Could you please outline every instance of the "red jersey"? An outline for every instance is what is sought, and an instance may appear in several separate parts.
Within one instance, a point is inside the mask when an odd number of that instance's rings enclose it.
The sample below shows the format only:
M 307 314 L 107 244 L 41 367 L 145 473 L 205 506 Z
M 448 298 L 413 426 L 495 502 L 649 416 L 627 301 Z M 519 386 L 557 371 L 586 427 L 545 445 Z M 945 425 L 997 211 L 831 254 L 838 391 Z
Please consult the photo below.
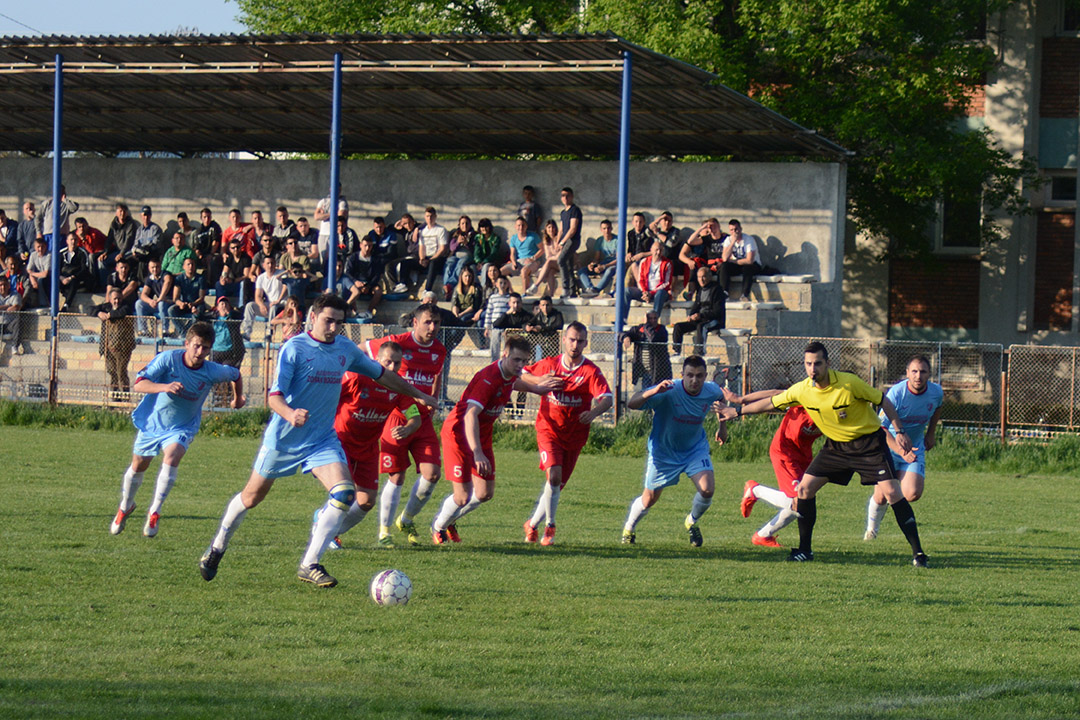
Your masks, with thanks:
M 447 352 L 445 346 L 436 338 L 428 346 L 422 346 L 414 338 L 410 331 L 402 334 L 373 339 L 368 341 L 365 348 L 371 358 L 376 359 L 380 348 L 386 341 L 394 341 L 402 347 L 402 361 L 399 374 L 409 383 L 429 394 L 434 394 L 436 382 L 441 377 Z M 425 416 L 431 414 L 431 409 L 424 406 L 419 406 L 421 411 Z
M 547 431 L 566 440 L 568 445 L 585 442 L 589 436 L 590 425 L 580 423 L 577 416 L 590 409 L 594 400 L 611 395 L 610 387 L 598 367 L 585 357 L 577 367 L 568 370 L 561 355 L 545 358 L 527 367 L 525 372 L 538 377 L 551 374 L 564 380 L 564 387 L 542 396 L 536 425 L 538 430 Z
M 805 461 L 803 465 L 808 465 L 813 457 L 812 448 L 813 442 L 822 434 L 803 407 L 799 405 L 794 405 L 787 410 L 770 446 L 770 455 L 775 454 L 794 460 Z
M 513 385 L 519 378 L 515 376 L 508 379 L 503 375 L 499 361 L 484 368 L 473 377 L 461 397 L 445 420 L 444 428 L 449 427 L 458 443 L 464 447 L 468 447 L 464 429 L 464 419 L 466 411 L 471 404 L 482 408 L 479 414 L 480 438 L 482 443 L 490 444 L 493 432 L 493 427 L 513 393 Z
M 416 402 L 413 398 L 393 392 L 365 376 L 346 371 L 341 380 L 341 393 L 334 424 L 334 428 L 343 446 L 363 451 L 373 445 L 377 453 L 379 436 L 387 419 L 393 411 L 403 412 Z
M 254 227 L 248 224 L 241 224 L 238 228 L 228 227 L 222 232 L 222 252 L 228 255 L 228 245 L 234 239 L 240 242 L 241 250 L 251 258 L 254 254 L 255 250 Z
M 106 236 L 99 230 L 88 226 L 84 235 L 78 239 L 77 245 L 92 254 L 105 252 L 106 248 Z

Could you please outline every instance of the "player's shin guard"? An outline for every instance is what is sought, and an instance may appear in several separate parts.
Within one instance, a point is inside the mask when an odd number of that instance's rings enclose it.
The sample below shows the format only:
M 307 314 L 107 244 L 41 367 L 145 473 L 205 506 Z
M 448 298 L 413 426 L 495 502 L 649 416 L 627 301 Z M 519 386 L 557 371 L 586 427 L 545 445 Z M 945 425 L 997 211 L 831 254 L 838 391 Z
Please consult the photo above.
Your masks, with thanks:
M 394 520 L 399 505 L 402 487 L 390 482 L 386 482 L 381 491 L 379 497 L 379 523 L 380 527 L 390 527 Z
M 797 514 L 787 506 L 779 511 L 776 515 L 757 532 L 761 537 L 769 537 L 773 536 L 797 518 Z
M 212 543 L 213 548 L 222 551 L 226 549 L 231 538 L 245 517 L 247 510 L 242 501 L 241 493 L 237 493 L 228 503 L 223 514 L 218 531 Z
M 891 506 L 897 523 L 907 539 L 914 555 L 923 552 L 919 536 L 916 519 L 912 507 L 906 498 L 895 503 Z
M 344 517 L 337 535 L 343 535 L 361 522 L 366 516 L 368 511 L 363 509 L 354 501 Z
M 797 511 L 801 517 L 799 517 L 798 524 L 800 536 L 799 550 L 806 553 L 812 552 L 812 539 L 814 526 L 816 522 L 816 498 L 803 499 L 799 498 L 797 502 Z
M 437 531 L 441 531 L 445 530 L 447 526 L 453 522 L 459 508 L 454 499 L 453 493 L 446 497 L 442 503 L 439 511 L 432 524 L 432 528 Z
M 309 567 L 318 563 L 333 537 L 339 533 L 342 523 L 348 512 L 347 508 L 351 507 L 355 498 L 355 490 L 352 483 L 342 483 L 331 488 L 327 502 L 320 511 L 313 528 L 309 545 L 301 562 L 301 567 Z M 346 500 L 349 504 L 345 505 Z
M 159 512 L 164 501 L 173 487 L 177 477 L 178 468 L 163 463 L 157 476 L 154 499 L 147 513 L 152 514 Z
M 648 513 L 648 509 L 644 505 L 641 497 L 639 495 L 631 504 L 624 528 L 624 530 L 632 532 L 640 521 Z
M 696 523 L 712 504 L 712 497 L 706 498 L 699 491 L 694 496 L 690 513 L 693 522 Z
M 874 496 L 872 493 L 868 501 L 867 512 L 867 531 L 871 531 L 876 535 L 882 521 L 888 509 L 888 504 L 879 504 L 874 500 Z
M 533 527 L 538 527 L 540 523 L 546 520 L 546 524 L 551 525 L 555 525 L 555 515 L 559 498 L 562 488 L 553 486 L 549 483 L 545 482 L 541 495 L 538 499 L 537 504 L 530 522 Z
M 143 482 L 144 476 L 144 472 L 134 472 L 129 465 L 123 477 L 121 491 L 120 508 L 127 512 L 133 503 L 135 494 Z
M 481 502 L 476 495 L 474 491 L 465 505 L 459 507 L 448 524 L 456 523 L 460 518 L 476 509 L 481 505 Z
M 412 488 L 405 508 L 404 515 L 407 520 L 412 520 L 423 508 L 430 498 L 436 483 L 429 481 L 421 475 L 417 479 Z

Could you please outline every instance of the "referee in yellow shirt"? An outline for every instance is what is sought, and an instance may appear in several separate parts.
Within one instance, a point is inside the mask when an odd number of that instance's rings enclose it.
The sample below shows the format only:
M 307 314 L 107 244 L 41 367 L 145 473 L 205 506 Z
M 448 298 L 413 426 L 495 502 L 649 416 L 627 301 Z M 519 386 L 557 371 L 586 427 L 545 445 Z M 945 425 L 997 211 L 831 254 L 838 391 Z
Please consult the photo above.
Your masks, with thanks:
M 847 485 L 855 472 L 859 472 L 862 485 L 878 485 L 884 493 L 899 526 L 911 546 L 914 567 L 926 567 L 928 559 L 921 546 L 914 512 L 904 496 L 892 462 L 884 431 L 873 406 L 880 406 L 892 424 L 898 444 L 904 453 L 910 450 L 911 444 L 893 405 L 884 395 L 853 374 L 830 370 L 826 346 L 819 342 L 812 342 L 804 349 L 804 366 L 807 378 L 777 395 L 746 404 L 739 409 L 725 408 L 722 414 L 727 421 L 744 414 L 755 414 L 801 404 L 827 439 L 823 447 L 810 464 L 798 486 L 796 503 L 793 508 L 799 513 L 800 544 L 792 550 L 788 560 L 803 562 L 813 560 L 812 537 L 816 516 L 816 492 L 828 482 Z

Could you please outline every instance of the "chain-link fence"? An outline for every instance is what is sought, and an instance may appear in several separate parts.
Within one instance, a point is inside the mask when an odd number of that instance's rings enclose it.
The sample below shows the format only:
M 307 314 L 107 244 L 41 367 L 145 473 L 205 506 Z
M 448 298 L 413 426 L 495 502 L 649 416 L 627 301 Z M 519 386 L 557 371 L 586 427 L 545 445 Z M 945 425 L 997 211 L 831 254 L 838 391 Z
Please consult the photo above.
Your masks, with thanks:
M 1080 432 L 1080 410 L 1076 407 L 1080 397 L 1080 348 L 1015 345 L 1009 348 L 1007 421 L 1011 432 L 1023 437 L 1049 437 L 1058 432 Z

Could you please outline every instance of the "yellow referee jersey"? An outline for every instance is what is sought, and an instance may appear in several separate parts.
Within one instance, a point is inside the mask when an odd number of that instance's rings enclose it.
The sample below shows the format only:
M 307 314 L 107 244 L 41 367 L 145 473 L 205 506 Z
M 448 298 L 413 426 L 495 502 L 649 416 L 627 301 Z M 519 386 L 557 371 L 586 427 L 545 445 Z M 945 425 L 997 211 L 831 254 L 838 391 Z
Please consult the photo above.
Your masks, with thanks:
M 791 386 L 783 392 L 772 397 L 773 406 L 781 410 L 798 403 L 806 409 L 817 426 L 826 437 L 835 441 L 846 442 L 875 432 L 882 426 L 873 406 L 881 403 L 883 396 L 882 392 L 870 386 L 854 374 L 829 370 L 829 386 L 819 389 L 810 378 Z

